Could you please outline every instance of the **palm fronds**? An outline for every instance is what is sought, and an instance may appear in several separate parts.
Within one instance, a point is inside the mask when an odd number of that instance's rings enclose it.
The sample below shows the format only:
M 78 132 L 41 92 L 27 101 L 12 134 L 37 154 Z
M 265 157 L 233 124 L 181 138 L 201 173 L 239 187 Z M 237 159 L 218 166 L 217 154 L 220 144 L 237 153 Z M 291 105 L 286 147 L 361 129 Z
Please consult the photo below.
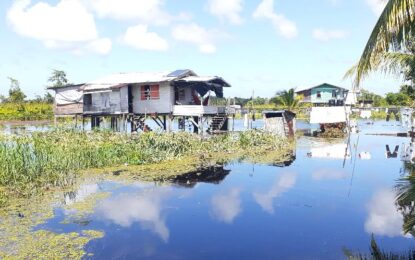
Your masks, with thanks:
M 415 25 L 415 0 L 389 0 L 385 8 L 375 26 L 372 32 L 361 57 L 357 65 L 347 72 L 346 77 L 354 76 L 354 85 L 359 86 L 361 82 L 369 73 L 369 72 L 377 70 L 382 63 L 381 60 L 384 53 L 391 51 L 395 51 L 403 49 L 406 43 L 410 38 L 414 31 Z

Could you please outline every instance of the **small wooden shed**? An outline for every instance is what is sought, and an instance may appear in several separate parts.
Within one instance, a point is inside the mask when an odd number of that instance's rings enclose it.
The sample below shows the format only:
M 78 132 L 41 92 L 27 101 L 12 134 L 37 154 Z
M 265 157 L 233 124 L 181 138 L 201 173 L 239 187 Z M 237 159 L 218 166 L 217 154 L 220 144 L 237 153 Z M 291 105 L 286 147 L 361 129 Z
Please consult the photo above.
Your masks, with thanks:
M 270 132 L 283 136 L 290 137 L 294 136 L 296 129 L 296 114 L 290 111 L 286 110 L 279 111 L 263 111 L 264 126 L 264 130 Z
M 55 95 L 54 110 L 55 116 L 74 116 L 83 114 L 83 93 L 82 88 L 84 84 L 78 84 L 76 85 L 69 85 L 58 87 L 49 87 L 48 90 L 54 90 L 56 94 Z

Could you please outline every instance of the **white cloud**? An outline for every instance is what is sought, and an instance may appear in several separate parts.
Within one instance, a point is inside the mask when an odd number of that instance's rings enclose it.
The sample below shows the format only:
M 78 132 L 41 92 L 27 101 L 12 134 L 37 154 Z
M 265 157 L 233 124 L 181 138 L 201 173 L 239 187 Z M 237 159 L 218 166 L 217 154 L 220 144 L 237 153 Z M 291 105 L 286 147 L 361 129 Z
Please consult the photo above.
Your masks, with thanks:
M 93 15 L 89 13 L 85 7 L 77 0 L 61 0 L 55 7 L 43 2 L 39 2 L 32 6 L 30 0 L 16 0 L 7 13 L 7 20 L 15 32 L 22 36 L 42 41 L 45 46 L 49 48 L 58 48 L 69 49 L 73 51 L 78 51 L 81 49 L 88 50 L 92 50 L 100 54 L 107 54 L 111 48 L 111 44 L 109 39 L 99 39 Z
M 389 0 L 366 0 L 366 2 L 374 13 L 377 15 L 380 15 L 384 9 L 388 1 Z
M 241 24 L 243 20 L 240 15 L 240 13 L 242 10 L 242 0 L 225 0 L 227 1 L 219 0 L 209 0 L 208 4 L 208 8 L 211 14 L 217 16 L 221 19 L 226 20 L 231 23 L 234 24 Z
M 146 23 L 146 24 L 167 25 L 173 20 L 181 20 L 188 19 L 187 15 L 183 13 L 176 17 L 173 16 L 163 10 L 163 0 L 116 0 L 118 1 L 110 0 L 83 0 L 89 8 L 91 8 L 99 17 L 120 20 L 134 20 Z
M 129 27 L 126 32 L 122 40 L 127 44 L 137 49 L 145 50 L 158 51 L 166 51 L 169 47 L 168 42 L 156 33 L 148 31 L 148 25 L 136 25 L 138 26 Z
M 211 54 L 216 52 L 216 47 L 214 42 L 216 37 L 214 31 L 210 31 L 194 23 L 190 24 L 184 24 L 175 26 L 172 30 L 172 34 L 173 38 L 177 40 L 194 44 L 198 46 L 199 50 L 203 53 Z
M 235 218 L 239 215 L 241 211 L 241 207 L 240 190 L 235 188 L 224 194 L 219 194 L 214 196 L 211 201 L 212 209 L 212 213 L 215 218 L 228 224 L 232 223 Z
M 257 192 L 253 194 L 255 201 L 260 205 L 262 209 L 270 214 L 274 214 L 274 208 L 273 203 L 274 199 L 278 197 L 282 194 L 293 188 L 297 180 L 297 178 L 296 174 L 290 173 L 285 173 L 278 177 L 275 183 L 268 192 L 262 193 L 257 193 Z
M 109 53 L 111 51 L 112 47 L 112 41 L 108 38 L 101 38 L 88 43 L 84 49 L 87 51 L 94 52 L 98 54 L 104 55 Z
M 314 39 L 325 42 L 327 42 L 331 40 L 334 40 L 343 39 L 347 37 L 348 33 L 344 31 L 340 30 L 332 30 L 318 29 L 314 29 L 312 33 Z
M 390 190 L 382 190 L 374 194 L 368 206 L 369 214 L 365 222 L 364 228 L 367 233 L 372 233 L 376 235 L 392 237 L 403 236 L 402 228 L 403 222 L 403 218 L 402 214 L 398 211 L 395 205 L 395 193 Z
M 263 0 L 254 12 L 253 17 L 257 19 L 266 19 L 270 20 L 277 31 L 280 35 L 286 38 L 290 39 L 296 37 L 298 34 L 297 26 L 294 22 L 288 19 L 282 14 L 277 14 L 274 10 L 274 0 Z

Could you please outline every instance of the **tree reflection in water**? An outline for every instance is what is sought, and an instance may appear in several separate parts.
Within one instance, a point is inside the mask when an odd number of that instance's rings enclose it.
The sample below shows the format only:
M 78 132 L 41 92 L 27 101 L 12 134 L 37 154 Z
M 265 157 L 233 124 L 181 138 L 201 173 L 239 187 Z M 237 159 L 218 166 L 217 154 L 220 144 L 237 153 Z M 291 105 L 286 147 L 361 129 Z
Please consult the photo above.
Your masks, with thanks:
M 353 259 L 364 260 L 368 259 L 385 260 L 402 260 L 407 259 L 411 260 L 415 259 L 415 252 L 414 250 L 410 250 L 406 252 L 402 253 L 385 252 L 379 247 L 372 233 L 372 236 L 370 244 L 370 252 L 369 254 L 359 253 L 361 252 L 356 253 L 351 251 L 347 249 L 343 249 L 343 252 L 345 256 L 349 259 Z

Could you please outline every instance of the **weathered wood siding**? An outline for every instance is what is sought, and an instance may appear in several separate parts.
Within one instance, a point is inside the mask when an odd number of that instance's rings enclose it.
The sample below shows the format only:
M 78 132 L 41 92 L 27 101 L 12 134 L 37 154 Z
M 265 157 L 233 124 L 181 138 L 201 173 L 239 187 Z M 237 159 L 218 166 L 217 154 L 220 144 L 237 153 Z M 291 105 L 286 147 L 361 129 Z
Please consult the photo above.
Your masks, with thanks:
M 120 88 L 120 109 L 122 113 L 128 113 L 128 86 L 127 86 Z
M 122 110 L 121 102 L 122 98 L 121 99 L 121 90 L 113 90 L 108 92 L 94 93 L 91 94 L 92 98 L 92 104 L 84 107 L 84 113 L 103 114 L 119 114 L 128 112 L 128 101 L 126 105 Z M 123 98 L 128 100 L 128 90 L 127 93 L 127 98 Z
M 56 116 L 65 116 L 69 115 L 82 114 L 83 112 L 83 105 L 82 103 L 78 103 L 78 104 L 59 105 L 54 104 L 54 112 Z
M 174 90 L 172 86 L 168 83 L 161 83 L 159 86 L 159 99 L 149 100 L 141 100 L 141 85 L 137 85 L 133 87 L 133 112 L 137 114 L 152 114 L 156 113 L 163 114 L 167 114 L 172 112 L 172 108 L 174 104 Z

